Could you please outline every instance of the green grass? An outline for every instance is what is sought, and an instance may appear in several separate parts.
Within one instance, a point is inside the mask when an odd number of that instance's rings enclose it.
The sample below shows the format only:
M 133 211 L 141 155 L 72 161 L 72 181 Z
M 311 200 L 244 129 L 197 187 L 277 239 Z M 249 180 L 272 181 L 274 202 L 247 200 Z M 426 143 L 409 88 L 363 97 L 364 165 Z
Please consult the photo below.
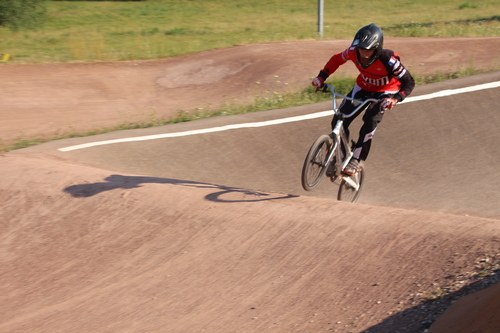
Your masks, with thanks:
M 12 54 L 14 62 L 22 63 L 45 62 L 106 61 L 159 58 L 176 56 L 211 49 L 251 43 L 306 40 L 317 39 L 317 1 L 305 0 L 280 1 L 276 0 L 231 1 L 213 0 L 196 1 L 192 0 L 151 0 L 138 2 L 100 1 L 48 1 L 48 19 L 43 27 L 36 31 L 12 32 L 6 28 L 0 27 L 0 53 Z M 351 39 L 354 33 L 360 26 L 374 22 L 383 28 L 387 37 L 414 36 L 500 36 L 500 10 L 498 4 L 491 0 L 452 1 L 408 0 L 396 5 L 390 1 L 373 1 L 362 0 L 354 2 L 325 2 L 324 39 Z

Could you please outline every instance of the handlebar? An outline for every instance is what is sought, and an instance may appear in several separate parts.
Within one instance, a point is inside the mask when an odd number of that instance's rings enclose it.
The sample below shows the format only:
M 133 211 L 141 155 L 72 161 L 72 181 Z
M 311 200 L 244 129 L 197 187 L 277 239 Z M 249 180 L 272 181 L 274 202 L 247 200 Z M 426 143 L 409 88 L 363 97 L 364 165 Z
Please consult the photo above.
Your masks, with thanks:
M 332 98 L 332 104 L 333 110 L 336 114 L 340 114 L 339 113 L 336 106 L 336 98 L 334 97 L 341 97 L 345 99 L 350 100 L 356 103 L 357 103 L 361 104 L 354 110 L 349 114 L 342 114 L 344 118 L 348 118 L 353 116 L 355 114 L 360 110 L 361 110 L 368 104 L 380 102 L 382 100 L 371 98 L 364 100 L 365 101 L 355 99 L 335 92 L 335 87 L 329 84 L 324 84 L 322 92 L 328 92 L 327 88 L 331 88 Z

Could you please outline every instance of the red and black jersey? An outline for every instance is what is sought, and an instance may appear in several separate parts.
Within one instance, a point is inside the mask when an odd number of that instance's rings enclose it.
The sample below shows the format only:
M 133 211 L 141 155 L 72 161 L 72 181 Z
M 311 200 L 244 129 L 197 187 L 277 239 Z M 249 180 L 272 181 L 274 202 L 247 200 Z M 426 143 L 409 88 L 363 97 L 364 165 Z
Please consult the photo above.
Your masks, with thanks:
M 360 72 L 355 83 L 364 90 L 370 92 L 386 92 L 390 94 L 394 94 L 394 98 L 401 101 L 413 91 L 415 84 L 414 79 L 406 68 L 402 64 L 399 55 L 395 52 L 384 48 L 375 62 L 366 68 L 364 68 L 360 65 L 355 47 L 350 47 L 343 52 L 334 54 L 320 72 L 319 76 L 326 80 L 332 74 L 337 70 L 339 66 L 345 64 L 348 60 L 352 61 Z

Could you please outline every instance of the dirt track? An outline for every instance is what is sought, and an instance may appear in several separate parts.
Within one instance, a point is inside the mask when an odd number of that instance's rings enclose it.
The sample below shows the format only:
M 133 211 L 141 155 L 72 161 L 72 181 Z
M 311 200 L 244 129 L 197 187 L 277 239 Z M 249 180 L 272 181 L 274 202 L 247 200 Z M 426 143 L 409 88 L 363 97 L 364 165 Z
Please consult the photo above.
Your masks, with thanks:
M 417 332 L 432 315 L 420 310 L 421 301 L 452 274 L 471 270 L 479 259 L 499 253 L 498 178 L 495 173 L 498 139 L 492 131 L 498 127 L 499 117 L 495 114 L 479 120 L 457 145 L 465 147 L 474 160 L 488 158 L 492 182 L 485 184 L 477 181 L 463 185 L 474 193 L 490 192 L 479 200 L 489 211 L 482 215 L 480 206 L 460 207 L 427 204 L 420 192 L 457 188 L 455 176 L 436 187 L 425 186 L 415 193 L 420 207 L 350 204 L 304 196 L 242 189 L 262 186 L 245 186 L 251 172 L 259 174 L 256 152 L 270 151 L 260 161 L 274 160 L 275 169 L 268 168 L 263 178 L 278 177 L 283 166 L 300 169 L 303 147 L 292 148 L 291 160 L 274 152 L 272 142 L 297 142 L 311 131 L 299 126 L 292 131 L 243 132 L 244 145 L 239 143 L 217 155 L 205 148 L 236 139 L 213 136 L 157 146 L 131 145 L 126 148 L 105 148 L 99 157 L 94 150 L 71 155 L 57 153 L 53 148 L 96 139 L 92 138 L 65 140 L 0 156 L 1 239 L 0 302 L 0 330 L 7 332 L 98 332 L 322 332 Z M 84 119 L 89 119 L 80 126 L 103 126 L 120 120 L 115 109 L 141 107 L 141 101 L 157 101 L 157 109 L 172 113 L 178 106 L 167 107 L 192 96 L 192 87 L 175 87 L 161 78 L 176 77 L 170 70 L 194 61 L 228 71 L 215 82 L 206 81 L 198 102 L 223 98 L 228 86 L 242 88 L 231 90 L 239 98 L 246 98 L 246 88 L 256 81 L 272 87 L 277 75 L 291 85 L 308 82 L 325 60 L 310 65 L 311 49 L 328 55 L 335 41 L 318 43 L 266 45 L 213 51 L 169 61 L 119 64 L 12 66 L 0 69 L 2 76 L 11 74 L 19 83 L 7 85 L 9 94 L 2 94 L 3 140 L 16 138 L 21 131 L 25 135 L 63 131 Z M 470 52 L 457 40 L 436 41 L 443 54 L 432 53 L 432 60 L 403 52 L 409 44 L 421 51 L 414 40 L 399 40 L 395 48 L 414 67 L 440 60 L 444 67 L 450 66 L 446 53 Z M 402 137 L 397 115 L 384 121 L 380 141 L 376 142 L 387 149 L 374 152 L 371 168 L 393 165 L 389 137 Z M 461 129 L 463 110 L 458 117 L 434 116 L 423 109 L 418 125 L 428 116 L 440 123 L 415 129 L 428 134 L 444 126 Z M 214 125 L 232 119 L 213 119 L 171 127 L 134 131 L 135 135 Z M 474 68 L 498 64 L 499 37 L 486 45 L 496 45 L 487 61 L 474 59 Z M 198 147 L 192 156 L 199 156 L 183 173 L 176 156 L 192 152 L 190 147 Z M 458 106 L 483 105 L 495 97 L 488 92 L 479 99 L 460 100 Z M 248 169 L 237 161 L 237 169 L 246 172 L 229 181 L 236 171 L 222 168 L 236 160 L 251 164 Z M 492 152 L 470 142 L 480 134 L 492 143 Z M 401 116 L 417 113 L 419 107 L 401 104 Z M 257 120 L 267 117 L 269 113 L 239 116 L 238 120 Z M 154 159 L 163 158 L 164 175 L 156 175 Z M 494 312 L 480 314 L 498 326 L 498 307 Z M 27 97 L 37 85 L 44 88 L 37 101 Z M 42 117 L 49 108 L 47 122 L 28 122 L 30 116 Z M 130 81 L 141 85 L 140 95 L 131 95 Z M 82 86 L 67 90 L 69 77 Z M 414 145 L 417 134 L 401 144 L 406 147 Z M 67 121 L 59 115 L 73 105 Z M 441 180 L 421 178 L 422 183 L 435 184 Z M 368 191 L 368 201 L 382 197 Z M 441 155 L 451 150 L 438 144 Z M 225 184 L 212 177 L 224 174 Z M 106 138 L 130 134 L 110 133 Z M 460 136 L 446 138 L 447 145 Z M 3 101 L 11 104 L 6 114 Z M 467 332 L 469 321 L 460 325 Z M 134 155 L 136 150 L 143 154 L 139 159 Z M 280 46 L 297 52 L 286 53 Z M 83 76 L 76 79 L 74 68 Z M 226 163 L 213 164 L 213 158 Z M 310 145 L 309 138 L 299 145 Z M 185 82 L 182 76 L 173 82 Z M 303 78 L 293 83 L 291 77 Z M 58 91 L 57 98 L 48 98 Z M 417 163 L 415 168 L 428 167 Z

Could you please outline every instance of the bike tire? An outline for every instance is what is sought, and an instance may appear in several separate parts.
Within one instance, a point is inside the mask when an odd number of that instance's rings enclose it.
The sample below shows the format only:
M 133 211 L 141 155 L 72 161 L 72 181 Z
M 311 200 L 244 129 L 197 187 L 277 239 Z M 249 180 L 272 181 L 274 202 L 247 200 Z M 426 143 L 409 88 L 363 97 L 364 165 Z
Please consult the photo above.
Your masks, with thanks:
M 364 168 L 363 168 L 354 175 L 349 177 L 354 180 L 359 185 L 357 190 L 350 185 L 343 179 L 341 182 L 339 187 L 337 199 L 341 201 L 356 202 L 360 196 L 364 181 L 365 173 Z
M 333 149 L 335 149 L 332 138 L 328 135 L 321 135 L 313 144 L 309 150 L 303 165 L 301 177 L 302 186 L 306 191 L 310 191 L 317 187 L 317 186 L 324 177 L 327 167 L 327 160 L 329 152 Z

